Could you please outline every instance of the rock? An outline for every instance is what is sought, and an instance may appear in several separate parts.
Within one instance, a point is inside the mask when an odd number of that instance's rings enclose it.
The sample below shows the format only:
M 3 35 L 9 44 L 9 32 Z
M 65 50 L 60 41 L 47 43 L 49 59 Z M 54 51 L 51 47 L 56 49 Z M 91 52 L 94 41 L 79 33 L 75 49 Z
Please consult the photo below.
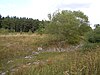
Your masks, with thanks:
M 6 72 L 2 72 L 4 73 L 1 73 L 1 75 L 6 75 Z
M 10 60 L 6 63 L 8 64 L 14 61 Z
M 32 52 L 32 54 L 36 55 L 40 53 L 38 52 Z
M 32 63 L 35 65 L 38 65 L 39 63 L 39 61 L 37 61 Z
M 29 65 L 31 65 L 31 63 L 26 64 Z
M 42 51 L 44 49 L 42 47 L 38 47 L 38 51 Z
M 27 56 L 25 57 L 26 59 L 33 58 L 31 56 Z

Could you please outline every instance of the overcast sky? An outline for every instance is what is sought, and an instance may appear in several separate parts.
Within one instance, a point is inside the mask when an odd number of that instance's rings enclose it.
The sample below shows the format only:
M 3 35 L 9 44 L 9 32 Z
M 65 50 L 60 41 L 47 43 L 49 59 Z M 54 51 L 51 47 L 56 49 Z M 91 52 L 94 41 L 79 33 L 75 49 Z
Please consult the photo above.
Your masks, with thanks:
M 59 9 L 60 10 L 80 10 L 84 12 L 89 18 L 90 24 L 93 24 L 91 25 L 95 24 L 100 23 L 100 18 L 99 14 L 100 16 L 100 10 L 99 12 L 100 7 L 100 3 L 99 0 L 0 0 L 0 14 L 3 16 L 8 16 L 6 15 L 12 16 L 23 17 L 27 17 L 35 19 L 40 19 L 40 20 L 44 19 L 48 19 L 47 16 L 48 13 L 52 13 L 57 10 Z

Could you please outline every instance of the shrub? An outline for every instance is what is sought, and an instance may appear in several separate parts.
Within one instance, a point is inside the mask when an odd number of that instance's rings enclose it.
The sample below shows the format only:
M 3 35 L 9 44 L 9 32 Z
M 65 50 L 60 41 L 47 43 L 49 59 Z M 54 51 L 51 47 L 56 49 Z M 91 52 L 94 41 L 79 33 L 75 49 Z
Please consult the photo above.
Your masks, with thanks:
M 82 47 L 82 51 L 92 51 L 99 47 L 100 47 L 100 43 L 85 43 Z
M 91 43 L 100 43 L 100 27 L 99 26 L 98 28 L 94 29 L 95 30 L 90 32 L 85 36 L 87 37 L 87 41 Z

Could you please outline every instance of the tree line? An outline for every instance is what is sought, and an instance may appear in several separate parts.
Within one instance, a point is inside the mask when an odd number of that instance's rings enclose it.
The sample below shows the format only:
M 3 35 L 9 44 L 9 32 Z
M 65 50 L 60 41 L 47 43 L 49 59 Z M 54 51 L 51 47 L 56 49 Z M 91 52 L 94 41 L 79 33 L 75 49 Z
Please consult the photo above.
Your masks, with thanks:
M 39 30 L 39 26 L 42 25 L 43 26 L 45 21 L 43 20 L 41 21 L 37 19 L 28 18 L 24 17 L 20 17 L 20 18 L 15 16 L 11 17 L 7 16 L 8 17 L 2 17 L 2 15 L 0 15 L 0 29 L 6 29 L 10 31 L 11 33 L 12 31 L 19 32 L 30 32 L 28 31 L 35 32 L 38 28 Z

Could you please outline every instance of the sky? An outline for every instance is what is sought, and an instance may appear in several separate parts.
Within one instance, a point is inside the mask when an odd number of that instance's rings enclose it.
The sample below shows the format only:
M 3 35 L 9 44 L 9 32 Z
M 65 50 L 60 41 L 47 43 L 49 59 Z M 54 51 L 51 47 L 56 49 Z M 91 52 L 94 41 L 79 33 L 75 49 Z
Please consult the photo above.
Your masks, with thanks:
M 53 14 L 52 13 L 59 9 L 60 10 L 77 10 L 75 11 L 79 10 L 85 13 L 89 18 L 90 23 L 93 28 L 94 23 L 95 24 L 100 24 L 100 18 L 99 14 L 100 16 L 100 12 L 99 10 L 100 4 L 99 0 L 0 0 L 0 14 L 3 16 L 9 16 L 25 17 L 36 19 L 43 20 L 48 20 L 47 14 L 48 15 L 49 13 Z

